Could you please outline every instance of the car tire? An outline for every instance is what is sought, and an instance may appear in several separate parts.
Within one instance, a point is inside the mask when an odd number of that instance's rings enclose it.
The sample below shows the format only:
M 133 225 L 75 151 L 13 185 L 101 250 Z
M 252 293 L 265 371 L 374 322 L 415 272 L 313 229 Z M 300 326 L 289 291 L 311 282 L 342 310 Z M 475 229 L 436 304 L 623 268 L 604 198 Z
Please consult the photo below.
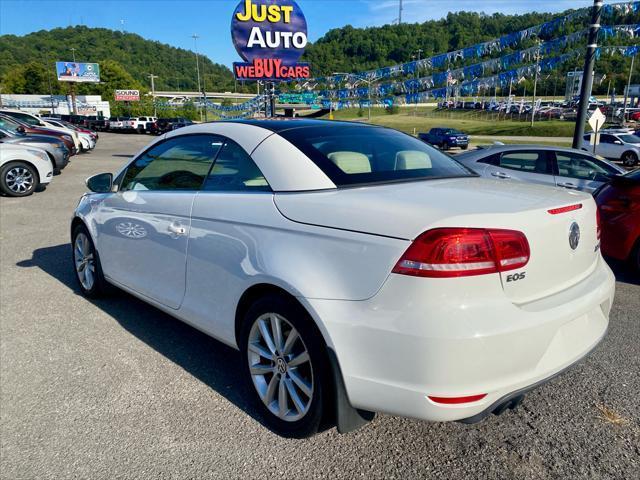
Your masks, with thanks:
M 107 292 L 108 286 L 103 274 L 99 258 L 89 231 L 84 224 L 79 224 L 73 229 L 72 238 L 72 258 L 76 279 L 83 295 L 89 298 L 98 298 L 102 296 Z
M 638 157 L 635 153 L 631 151 L 628 151 L 623 153 L 621 157 L 622 162 L 624 166 L 635 166 L 638 162 Z
M 11 161 L 1 167 L 0 172 L 0 191 L 5 194 L 12 197 L 22 197 L 30 195 L 39 187 L 39 178 L 37 170 L 31 164 L 21 161 Z
M 140 134 L 144 134 L 145 132 L 145 131 L 144 127 L 140 126 L 138 126 L 137 129 L 137 133 Z
M 289 438 L 304 438 L 312 436 L 322 429 L 324 417 L 330 410 L 330 395 L 331 387 L 330 366 L 322 336 L 309 315 L 296 301 L 283 295 L 270 294 L 260 298 L 249 307 L 242 320 L 240 335 L 240 349 L 242 354 L 243 376 L 246 381 L 246 389 L 265 425 L 278 435 Z
M 468 149 L 468 145 L 464 145 L 460 148 L 462 148 L 462 150 L 466 150 Z

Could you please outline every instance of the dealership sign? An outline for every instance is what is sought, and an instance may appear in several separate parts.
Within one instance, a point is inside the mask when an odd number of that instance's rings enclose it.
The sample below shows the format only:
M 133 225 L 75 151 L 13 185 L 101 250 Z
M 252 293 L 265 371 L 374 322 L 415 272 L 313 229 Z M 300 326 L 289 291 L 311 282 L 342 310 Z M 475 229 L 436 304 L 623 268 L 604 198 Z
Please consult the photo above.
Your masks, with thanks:
M 140 97 L 139 90 L 115 90 L 115 101 L 139 101 Z
M 56 67 L 57 77 L 59 81 L 76 82 L 92 82 L 96 83 L 100 82 L 100 73 L 99 64 L 95 63 L 63 62 L 56 62 Z
M 235 48 L 246 62 L 234 63 L 234 73 L 236 78 L 240 80 L 285 80 L 310 78 L 309 64 L 296 62 L 302 55 L 307 44 L 307 25 L 306 20 L 300 8 L 294 0 L 242 0 L 234 11 L 231 28 L 231 32 Z

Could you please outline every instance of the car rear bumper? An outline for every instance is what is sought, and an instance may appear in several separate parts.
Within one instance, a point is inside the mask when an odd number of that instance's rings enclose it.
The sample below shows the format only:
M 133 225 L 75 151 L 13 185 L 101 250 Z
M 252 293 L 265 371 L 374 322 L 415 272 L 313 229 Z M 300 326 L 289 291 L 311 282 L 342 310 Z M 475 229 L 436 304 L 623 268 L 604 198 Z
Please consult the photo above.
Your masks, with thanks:
M 366 301 L 346 301 L 302 299 L 317 320 L 331 348 L 335 351 L 343 374 L 347 394 L 352 405 L 360 409 L 434 421 L 464 420 L 483 414 L 512 394 L 539 384 L 579 361 L 599 343 L 607 330 L 609 313 L 614 296 L 615 280 L 606 263 L 600 258 L 594 271 L 579 283 L 555 295 L 522 305 L 514 305 L 504 296 L 480 286 L 478 278 L 470 277 L 450 283 L 435 279 L 420 279 L 392 274 L 377 295 Z M 434 402 L 429 397 L 463 397 L 482 394 L 487 395 L 475 402 L 449 405 Z

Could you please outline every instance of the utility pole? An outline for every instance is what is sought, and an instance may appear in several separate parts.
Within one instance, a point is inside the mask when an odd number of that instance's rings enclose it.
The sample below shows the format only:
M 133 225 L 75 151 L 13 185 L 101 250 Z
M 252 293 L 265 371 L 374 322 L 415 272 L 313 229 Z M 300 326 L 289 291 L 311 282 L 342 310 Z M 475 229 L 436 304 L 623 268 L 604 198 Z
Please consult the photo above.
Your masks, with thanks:
M 578 110 L 572 145 L 573 149 L 578 149 L 581 143 L 584 132 L 588 107 L 592 89 L 593 77 L 593 72 L 597 47 L 597 40 L 600 27 L 600 22 L 601 12 L 603 4 L 603 0 L 594 0 L 592 11 L 591 23 L 589 29 L 589 33 L 582 80 Z
M 72 54 L 73 62 L 76 63 L 75 52 L 77 49 L 73 47 L 72 47 L 68 50 L 72 51 Z
M 158 76 L 153 74 L 149 74 L 148 77 L 149 78 L 151 82 L 152 98 L 153 105 L 154 117 L 157 117 L 157 111 L 155 95 L 155 88 L 154 79 L 159 78 Z
M 195 51 L 196 65 L 197 75 L 197 79 L 198 91 L 201 95 L 202 92 L 201 87 L 200 74 L 199 63 L 199 59 L 197 47 L 197 40 L 199 37 L 199 35 L 193 33 L 192 38 L 194 39 Z M 203 119 L 203 113 L 201 109 L 201 122 Z M 206 108 L 206 105 L 202 105 L 203 108 Z M 202 101 L 202 96 L 201 99 Z
M 399 9 L 398 24 L 399 26 L 402 22 L 402 18 L 403 4 L 403 0 L 399 0 Z
M 627 106 L 627 102 L 629 94 L 631 79 L 633 74 L 634 62 L 635 56 L 631 56 L 631 63 L 628 80 L 627 85 L 627 87 L 625 91 L 623 109 L 623 114 L 622 116 L 623 126 L 626 121 Z
M 537 85 L 539 70 L 540 50 L 538 45 L 538 49 L 536 53 L 536 67 L 534 79 L 533 95 L 532 99 L 531 122 L 531 128 L 534 125 L 535 113 L 536 97 Z

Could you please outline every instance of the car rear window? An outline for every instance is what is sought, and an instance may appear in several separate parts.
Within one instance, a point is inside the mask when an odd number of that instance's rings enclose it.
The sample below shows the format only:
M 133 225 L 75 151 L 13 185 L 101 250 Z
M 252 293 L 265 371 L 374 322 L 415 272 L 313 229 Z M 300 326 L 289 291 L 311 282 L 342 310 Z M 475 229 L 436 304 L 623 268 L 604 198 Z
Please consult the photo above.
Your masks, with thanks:
M 293 144 L 309 157 L 338 187 L 366 184 L 468 176 L 475 175 L 450 157 L 414 137 L 394 130 L 376 127 L 351 125 L 347 126 L 328 125 L 315 127 L 303 127 L 280 131 L 280 135 Z

